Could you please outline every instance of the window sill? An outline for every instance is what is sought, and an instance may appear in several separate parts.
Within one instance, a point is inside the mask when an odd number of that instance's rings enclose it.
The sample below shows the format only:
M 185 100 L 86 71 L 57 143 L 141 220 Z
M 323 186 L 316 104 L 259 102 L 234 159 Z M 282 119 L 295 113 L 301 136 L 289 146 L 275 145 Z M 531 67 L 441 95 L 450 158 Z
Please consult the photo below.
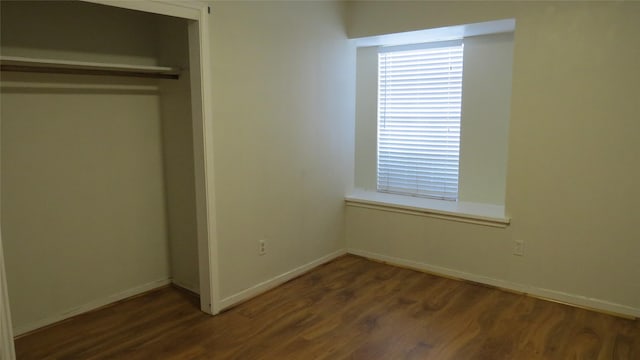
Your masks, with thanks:
M 356 190 L 344 198 L 347 206 L 373 209 L 413 215 L 424 216 L 442 219 L 487 226 L 503 228 L 507 227 L 510 222 L 510 218 L 504 215 L 504 206 L 465 202 L 459 202 L 439 200 L 367 191 L 361 190 Z

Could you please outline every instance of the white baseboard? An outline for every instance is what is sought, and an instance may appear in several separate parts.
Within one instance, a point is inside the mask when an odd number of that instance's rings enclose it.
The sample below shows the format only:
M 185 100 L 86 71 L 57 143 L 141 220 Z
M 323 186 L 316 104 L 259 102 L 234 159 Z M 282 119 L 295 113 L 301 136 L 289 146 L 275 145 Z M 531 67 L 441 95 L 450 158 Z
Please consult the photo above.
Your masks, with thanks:
M 587 308 L 624 317 L 640 318 L 640 309 L 627 306 L 598 299 L 581 296 L 548 289 L 540 288 L 528 285 L 520 284 L 475 274 L 400 258 L 383 255 L 355 249 L 347 249 L 347 253 L 384 262 L 390 264 L 414 269 L 448 277 L 452 277 L 471 281 L 530 295 L 537 297 L 570 305 Z
M 342 249 L 325 256 L 270 279 L 221 300 L 220 304 L 222 310 L 230 307 L 238 303 L 256 296 L 280 285 L 294 278 L 303 274 L 316 267 L 335 259 L 336 258 L 346 254 L 346 250 Z
M 19 336 L 26 333 L 55 323 L 72 317 L 101 307 L 123 299 L 137 295 L 153 289 L 167 285 L 171 283 L 171 279 L 163 279 L 148 283 L 111 295 L 101 299 L 95 300 L 80 306 L 53 315 L 43 319 L 20 326 L 14 327 L 14 335 Z

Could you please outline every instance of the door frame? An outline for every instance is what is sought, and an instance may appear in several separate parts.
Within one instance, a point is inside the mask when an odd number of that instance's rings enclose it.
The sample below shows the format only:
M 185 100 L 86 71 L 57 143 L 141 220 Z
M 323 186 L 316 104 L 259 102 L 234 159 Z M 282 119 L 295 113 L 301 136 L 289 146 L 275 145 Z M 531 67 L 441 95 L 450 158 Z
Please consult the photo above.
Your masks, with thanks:
M 200 297 L 201 311 L 214 315 L 220 312 L 220 303 L 215 201 L 213 138 L 213 125 L 211 104 L 212 90 L 209 47 L 209 23 L 210 5 L 201 1 L 189 1 L 173 2 L 165 0 L 133 0 L 125 1 L 103 0 L 81 0 L 86 2 L 181 18 L 188 20 L 188 32 L 191 99 L 195 177 L 198 250 Z M 0 359 L 15 359 L 12 325 L 7 292 L 1 236 L 0 239 Z

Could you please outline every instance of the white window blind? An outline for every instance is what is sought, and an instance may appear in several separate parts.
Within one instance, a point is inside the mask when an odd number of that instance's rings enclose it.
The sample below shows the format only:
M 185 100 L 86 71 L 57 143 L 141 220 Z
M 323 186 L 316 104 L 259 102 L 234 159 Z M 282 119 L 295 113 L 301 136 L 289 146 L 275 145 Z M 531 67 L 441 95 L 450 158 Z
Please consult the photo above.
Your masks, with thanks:
M 383 48 L 379 49 L 378 86 L 378 156 L 377 185 L 378 191 L 450 200 L 457 200 L 460 138 L 460 123 L 462 88 L 463 52 L 462 41 L 446 42 Z

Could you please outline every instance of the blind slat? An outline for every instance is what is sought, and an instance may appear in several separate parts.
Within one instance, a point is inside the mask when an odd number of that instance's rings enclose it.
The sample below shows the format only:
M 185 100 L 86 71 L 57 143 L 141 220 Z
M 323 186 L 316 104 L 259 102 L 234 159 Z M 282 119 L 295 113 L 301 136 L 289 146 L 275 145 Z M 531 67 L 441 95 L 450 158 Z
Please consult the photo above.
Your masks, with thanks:
M 456 200 L 458 194 L 461 100 L 462 89 L 463 45 L 448 46 L 441 47 L 431 47 L 408 50 L 379 52 L 378 102 L 378 191 L 413 195 L 452 200 Z

